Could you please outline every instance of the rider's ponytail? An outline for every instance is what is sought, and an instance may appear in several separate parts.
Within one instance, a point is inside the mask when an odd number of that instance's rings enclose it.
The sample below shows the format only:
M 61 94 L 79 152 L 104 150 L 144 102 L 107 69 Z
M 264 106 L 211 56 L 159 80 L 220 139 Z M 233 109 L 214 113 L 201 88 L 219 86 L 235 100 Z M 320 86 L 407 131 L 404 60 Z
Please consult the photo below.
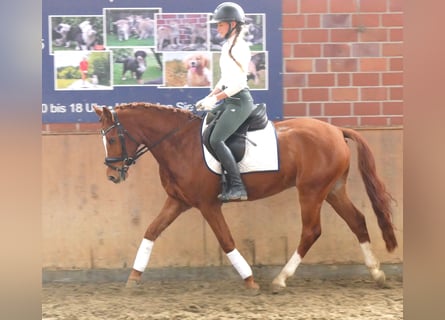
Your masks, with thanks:
M 229 50 L 229 55 L 232 59 L 240 68 L 244 73 L 245 71 L 240 63 L 236 60 L 232 54 L 232 50 L 238 38 L 242 32 L 243 25 L 241 23 L 237 23 L 235 27 L 235 30 L 236 34 L 231 46 Z

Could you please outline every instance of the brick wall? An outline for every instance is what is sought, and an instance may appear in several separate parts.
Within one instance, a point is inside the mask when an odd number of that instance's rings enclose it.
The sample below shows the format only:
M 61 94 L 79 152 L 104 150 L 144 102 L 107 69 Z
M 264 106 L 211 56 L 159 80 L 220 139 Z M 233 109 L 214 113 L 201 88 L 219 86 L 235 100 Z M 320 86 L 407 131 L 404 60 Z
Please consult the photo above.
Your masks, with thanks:
M 283 85 L 284 105 L 283 114 L 285 118 L 307 116 L 327 121 L 335 125 L 358 127 L 378 127 L 399 126 L 403 124 L 403 0 L 282 0 L 283 8 Z M 42 128 L 43 133 L 78 133 L 98 131 L 98 124 L 45 124 Z
M 399 126 L 403 124 L 403 0 L 283 0 L 283 54 L 284 108 L 283 113 L 285 118 L 306 116 L 320 119 L 336 125 L 357 127 L 374 126 Z

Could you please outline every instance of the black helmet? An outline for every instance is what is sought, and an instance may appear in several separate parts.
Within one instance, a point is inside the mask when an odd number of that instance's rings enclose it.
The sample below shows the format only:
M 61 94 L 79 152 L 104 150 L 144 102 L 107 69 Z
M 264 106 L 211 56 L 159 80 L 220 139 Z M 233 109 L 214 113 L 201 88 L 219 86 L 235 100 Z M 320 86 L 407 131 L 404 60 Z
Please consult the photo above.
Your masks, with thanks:
M 215 10 L 214 13 L 213 17 L 210 23 L 217 23 L 223 21 L 236 21 L 236 22 L 244 24 L 245 22 L 245 14 L 243 9 L 238 4 L 231 2 L 224 2 L 220 4 L 219 4 Z

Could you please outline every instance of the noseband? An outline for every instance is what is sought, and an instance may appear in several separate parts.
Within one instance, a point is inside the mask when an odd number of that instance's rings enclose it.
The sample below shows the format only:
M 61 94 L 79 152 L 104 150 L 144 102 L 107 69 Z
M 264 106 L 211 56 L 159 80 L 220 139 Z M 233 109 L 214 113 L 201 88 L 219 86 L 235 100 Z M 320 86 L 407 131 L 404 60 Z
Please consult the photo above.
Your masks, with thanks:
M 118 119 L 117 113 L 114 109 L 110 109 L 113 116 L 114 122 L 111 126 L 106 129 L 101 129 L 101 134 L 104 138 L 108 132 L 115 128 L 117 129 L 119 140 L 121 144 L 122 152 L 120 157 L 106 157 L 104 164 L 113 170 L 118 171 L 121 178 L 124 179 L 129 167 L 136 162 L 137 159 L 150 149 L 146 146 L 142 146 L 138 148 L 134 156 L 129 156 L 127 150 L 125 140 L 125 136 L 128 136 L 130 140 L 134 142 L 138 146 L 140 145 L 129 133 L 123 126 Z M 113 165 L 118 162 L 120 162 L 123 164 L 119 167 Z
M 157 141 L 149 146 L 143 145 L 136 141 L 123 126 L 118 119 L 117 113 L 114 109 L 110 109 L 113 116 L 114 122 L 111 126 L 106 129 L 101 129 L 101 134 L 104 138 L 108 132 L 116 127 L 119 139 L 122 148 L 122 152 L 120 157 L 106 157 L 104 164 L 110 168 L 118 172 L 121 179 L 125 180 L 125 175 L 131 165 L 135 164 L 136 160 L 145 153 L 149 151 L 158 145 L 163 141 L 176 133 L 181 129 L 182 129 L 195 118 L 190 119 L 184 126 L 177 127 L 169 132 Z M 127 150 L 125 140 L 125 135 L 138 146 L 138 148 L 134 156 L 129 156 Z M 120 162 L 122 163 L 121 167 L 118 167 L 113 164 Z

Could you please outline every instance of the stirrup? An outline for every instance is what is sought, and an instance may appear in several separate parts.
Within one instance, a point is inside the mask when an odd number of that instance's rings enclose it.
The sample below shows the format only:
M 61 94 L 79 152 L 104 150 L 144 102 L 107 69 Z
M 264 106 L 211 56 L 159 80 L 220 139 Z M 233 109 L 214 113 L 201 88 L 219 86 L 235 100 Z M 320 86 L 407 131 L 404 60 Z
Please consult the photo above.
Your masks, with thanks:
M 223 202 L 235 201 L 237 200 L 244 201 L 248 200 L 247 192 L 244 190 L 238 190 L 236 191 L 230 190 L 226 193 L 222 193 L 218 195 L 218 199 Z

